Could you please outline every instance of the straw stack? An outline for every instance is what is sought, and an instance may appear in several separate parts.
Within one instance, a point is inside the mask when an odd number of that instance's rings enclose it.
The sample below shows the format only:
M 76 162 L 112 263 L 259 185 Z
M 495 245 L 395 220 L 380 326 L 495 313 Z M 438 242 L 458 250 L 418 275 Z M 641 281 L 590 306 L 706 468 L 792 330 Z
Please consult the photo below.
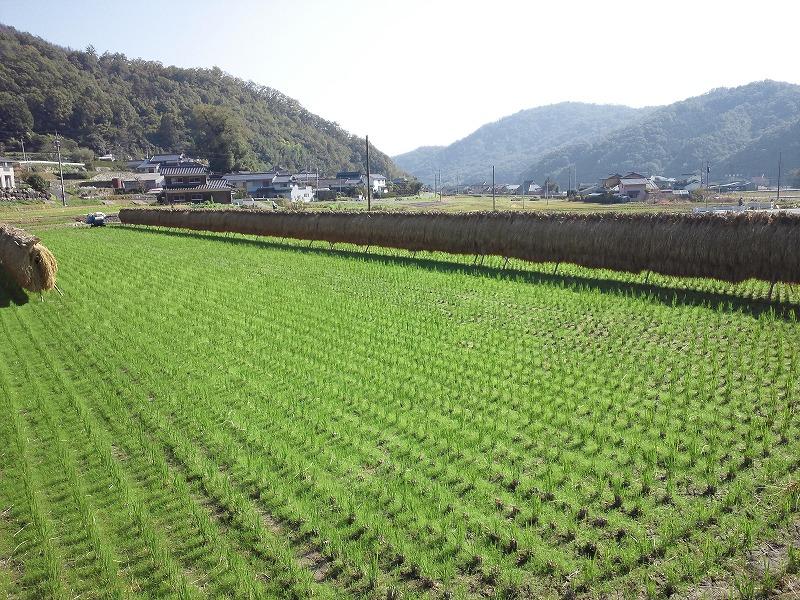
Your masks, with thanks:
M 565 262 L 584 266 L 637 273 L 648 271 L 677 276 L 708 277 L 733 282 L 754 279 L 800 283 L 800 216 L 782 213 L 694 214 L 631 214 L 609 213 L 596 214 L 485 212 L 455 214 L 382 212 L 292 213 L 230 209 L 220 211 L 159 209 L 121 209 L 120 218 L 123 223 L 312 240 L 473 255 L 495 255 L 537 262 Z
M 39 243 L 39 238 L 31 235 L 21 229 L 0 223 L 0 267 L 9 273 L 15 282 L 21 287 L 33 292 L 47 291 L 53 289 L 56 284 L 57 263 L 55 257 L 46 247 Z

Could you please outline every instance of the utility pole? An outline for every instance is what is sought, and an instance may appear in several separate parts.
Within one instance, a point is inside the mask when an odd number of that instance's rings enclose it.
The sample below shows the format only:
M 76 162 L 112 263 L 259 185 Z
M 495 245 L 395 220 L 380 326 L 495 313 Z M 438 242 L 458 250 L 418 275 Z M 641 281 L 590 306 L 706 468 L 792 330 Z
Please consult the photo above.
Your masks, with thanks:
M 777 185 L 777 195 L 776 202 L 780 202 L 780 189 L 781 179 L 782 157 L 782 152 L 779 152 L 778 174 Z
M 368 213 L 371 209 L 371 186 L 369 152 L 369 140 L 367 134 L 366 139 L 366 160 L 367 182 L 367 207 Z
M 22 149 L 23 157 L 23 161 L 27 163 L 27 159 L 24 144 L 24 135 L 21 139 Z
M 54 146 L 57 152 L 59 165 L 60 180 L 61 190 L 62 206 L 65 207 L 67 206 L 65 194 L 63 172 L 61 154 L 60 150 L 61 146 L 60 140 L 56 131 L 56 136 L 54 142 Z
M 493 207 L 493 211 L 496 211 L 496 202 L 495 191 L 496 193 L 495 184 L 495 167 L 493 164 L 492 169 L 492 193 Z
M 550 180 L 549 176 L 548 176 L 545 181 L 545 193 L 546 207 L 549 207 L 549 194 Z

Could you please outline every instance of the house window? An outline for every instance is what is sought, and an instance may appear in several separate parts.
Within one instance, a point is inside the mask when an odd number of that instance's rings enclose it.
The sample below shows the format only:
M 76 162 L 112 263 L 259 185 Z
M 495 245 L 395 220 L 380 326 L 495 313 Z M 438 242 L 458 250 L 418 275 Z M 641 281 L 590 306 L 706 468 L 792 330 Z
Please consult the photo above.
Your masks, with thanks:
M 200 184 L 200 179 L 198 178 L 191 178 L 189 181 L 189 183 L 194 184 Z
M 200 202 L 204 199 L 203 198 L 202 194 L 193 194 L 192 197 L 192 201 L 195 202 Z
M 637 198 L 639 195 L 639 190 L 631 190 L 633 191 L 629 191 L 627 195 L 631 198 Z

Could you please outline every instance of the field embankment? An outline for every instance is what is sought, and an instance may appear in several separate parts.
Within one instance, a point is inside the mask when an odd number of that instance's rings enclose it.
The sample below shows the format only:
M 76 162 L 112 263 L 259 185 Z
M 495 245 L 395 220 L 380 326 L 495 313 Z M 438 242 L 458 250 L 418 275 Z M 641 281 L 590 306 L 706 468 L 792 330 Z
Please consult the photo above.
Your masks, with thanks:
M 800 283 L 800 216 L 757 213 L 730 215 L 658 214 L 591 214 L 507 213 L 485 212 L 463 214 L 365 213 L 277 213 L 270 211 L 142 209 L 122 209 L 119 217 L 124 224 L 147 225 L 217 232 L 230 232 L 278 237 L 407 249 L 413 251 L 439 251 L 457 254 L 494 255 L 537 262 L 564 262 L 592 268 L 602 268 L 635 273 L 650 271 L 678 277 L 706 277 L 733 282 L 755 279 Z
M 49 291 L 55 287 L 57 267 L 56 259 L 50 251 L 40 243 L 39 238 L 29 234 L 24 230 L 0 223 L 0 269 L 7 271 L 19 286 L 33 292 Z

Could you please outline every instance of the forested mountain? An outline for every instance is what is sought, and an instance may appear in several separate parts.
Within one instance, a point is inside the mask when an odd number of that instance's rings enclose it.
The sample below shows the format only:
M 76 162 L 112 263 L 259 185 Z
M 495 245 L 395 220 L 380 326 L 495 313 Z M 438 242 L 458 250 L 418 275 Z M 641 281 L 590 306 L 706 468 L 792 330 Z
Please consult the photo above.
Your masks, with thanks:
M 85 51 L 76 51 L 55 45 L 0 23 L 0 151 L 18 150 L 20 139 L 25 138 L 27 150 L 51 151 L 49 135 L 56 131 L 66 138 L 64 147 L 78 156 L 77 145 L 99 154 L 111 152 L 124 157 L 139 157 L 159 151 L 183 150 L 209 159 L 219 169 L 281 166 L 294 169 L 319 167 L 323 172 L 364 168 L 364 143 L 335 124 L 309 112 L 296 101 L 275 90 L 230 76 L 219 69 L 184 69 L 110 53 L 99 55 L 90 47 Z M 370 156 L 372 169 L 392 176 L 400 173 L 388 156 L 371 147 Z
M 491 174 L 491 166 L 495 165 L 497 181 L 506 183 L 516 181 L 520 173 L 540 156 L 563 144 L 580 140 L 592 140 L 603 134 L 628 124 L 648 113 L 651 109 L 636 109 L 624 106 L 566 102 L 521 111 L 481 127 L 466 137 L 445 147 L 435 146 L 422 147 L 393 158 L 398 166 L 426 182 L 433 181 L 433 171 L 441 168 L 443 181 L 453 181 L 456 175 L 461 182 L 485 181 Z
M 562 146 L 531 162 L 530 166 L 518 174 L 517 180 L 532 179 L 542 182 L 547 176 L 554 177 L 563 185 L 567 183 L 569 166 L 577 168 L 579 182 L 594 182 L 612 172 L 636 171 L 641 173 L 673 176 L 700 170 L 707 160 L 710 164 L 712 181 L 734 175 L 750 176 L 776 173 L 779 149 L 783 151 L 784 166 L 788 171 L 800 165 L 800 86 L 774 81 L 762 81 L 734 88 L 719 88 L 702 95 L 656 109 L 643 118 L 597 139 Z

